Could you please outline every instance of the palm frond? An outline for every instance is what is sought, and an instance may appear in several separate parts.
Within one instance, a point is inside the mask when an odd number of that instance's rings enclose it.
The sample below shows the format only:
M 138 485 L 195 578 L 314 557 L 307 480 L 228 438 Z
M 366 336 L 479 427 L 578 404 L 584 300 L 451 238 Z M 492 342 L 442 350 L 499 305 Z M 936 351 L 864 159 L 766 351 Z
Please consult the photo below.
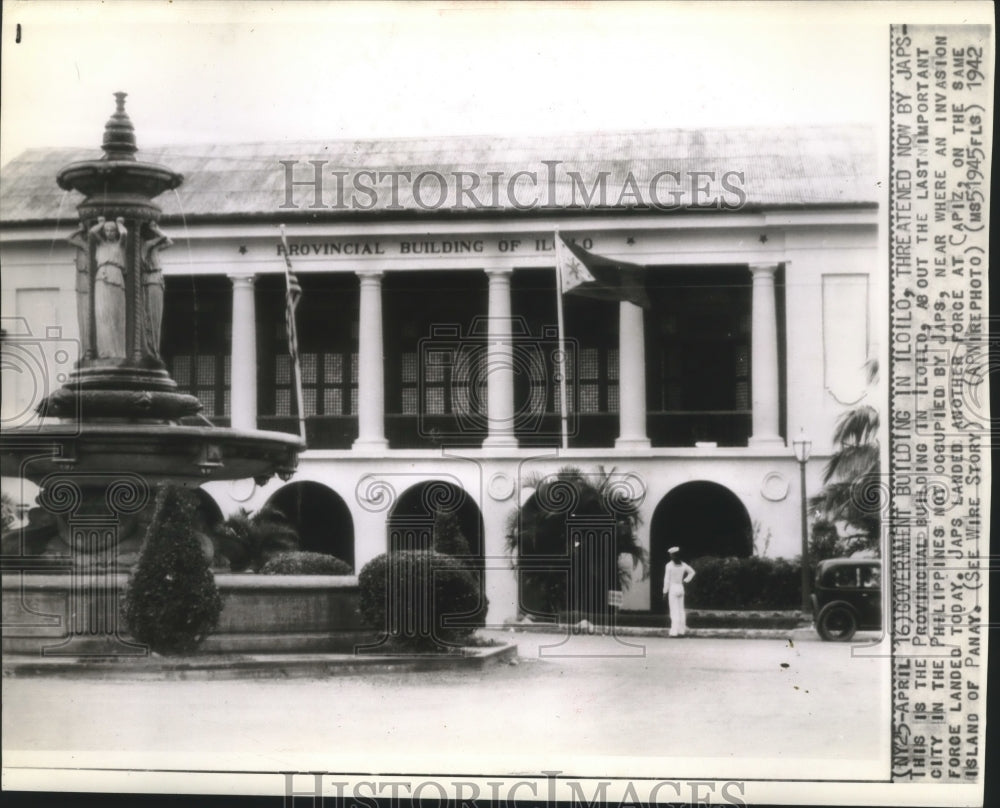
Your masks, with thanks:
M 641 566 L 644 579 L 648 574 L 648 558 L 638 535 L 639 516 L 637 507 L 615 507 L 618 503 L 627 506 L 628 502 L 617 499 L 613 490 L 615 469 L 599 468 L 596 473 L 586 473 L 575 467 L 567 466 L 536 481 L 536 495 L 508 515 L 506 522 L 506 544 L 518 573 L 522 595 L 533 607 L 555 613 L 577 607 L 567 602 L 567 564 L 573 567 L 594 596 L 611 588 L 627 589 L 633 581 L 632 571 Z M 597 548 L 568 547 L 570 534 L 580 537 L 576 541 L 604 541 L 599 530 L 573 531 L 573 520 L 604 519 L 613 519 L 614 544 Z M 632 559 L 632 570 L 619 561 L 624 554 Z M 557 491 L 555 486 L 567 486 L 572 491 Z M 545 507 L 547 502 L 560 505 L 550 510 Z M 581 563 L 587 564 L 585 568 L 574 567 Z
M 845 445 L 831 456 L 824 469 L 824 483 L 848 480 L 878 472 L 880 460 L 879 448 L 877 444 Z
M 873 384 L 877 382 L 879 378 L 879 362 L 878 358 L 870 358 L 865 363 L 864 368 L 866 373 L 866 377 L 869 384 Z
M 848 411 L 841 416 L 836 425 L 833 438 L 835 443 L 843 446 L 868 444 L 875 440 L 878 432 L 880 421 L 878 412 L 875 408 L 865 405 Z
M 232 571 L 240 571 L 248 569 L 258 571 L 272 555 L 281 552 L 299 550 L 300 538 L 295 526 L 282 511 L 271 506 L 265 506 L 253 514 L 243 507 L 228 518 L 219 529 L 216 539 L 221 551 L 230 561 Z

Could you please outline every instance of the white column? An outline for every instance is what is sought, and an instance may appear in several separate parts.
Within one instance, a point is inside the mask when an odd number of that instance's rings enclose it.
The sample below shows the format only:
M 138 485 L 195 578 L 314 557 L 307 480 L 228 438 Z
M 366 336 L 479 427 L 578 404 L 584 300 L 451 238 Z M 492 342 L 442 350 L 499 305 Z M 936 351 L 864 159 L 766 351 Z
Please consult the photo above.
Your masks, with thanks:
M 487 622 L 489 626 L 501 627 L 507 620 L 516 619 L 518 612 L 518 592 L 517 577 L 511 565 L 511 556 L 507 553 L 505 523 L 515 503 L 514 499 L 495 499 L 489 492 L 483 498 L 481 510 L 484 528 L 484 550 L 485 572 L 484 588 L 488 601 Z M 487 469 L 484 477 L 491 473 Z M 508 471 L 509 478 L 515 476 Z
M 486 270 L 489 281 L 488 326 L 488 346 L 485 358 L 486 364 L 484 368 L 487 386 L 487 400 L 488 434 L 483 443 L 483 447 L 517 447 L 517 441 L 514 429 L 514 382 L 510 285 L 512 272 L 510 268 Z
M 646 430 L 646 383 L 644 317 L 642 308 L 628 301 L 620 301 L 619 341 L 619 408 L 620 434 L 615 443 L 616 448 L 648 448 L 650 444 Z
M 783 446 L 784 442 L 779 433 L 779 402 L 780 398 L 778 364 L 778 338 L 775 293 L 775 275 L 778 264 L 755 264 L 750 266 L 752 277 L 752 316 L 751 320 L 752 362 L 752 432 L 749 445 L 768 445 Z
M 231 369 L 230 400 L 231 426 L 235 429 L 257 429 L 257 352 L 256 348 L 255 279 L 254 274 L 233 274 L 228 276 L 232 283 Z
M 357 273 L 360 279 L 359 338 L 359 352 L 358 363 L 359 380 L 358 407 L 359 435 L 353 448 L 378 450 L 387 448 L 384 424 L 384 365 L 381 284 L 383 275 L 382 271 L 364 271 Z

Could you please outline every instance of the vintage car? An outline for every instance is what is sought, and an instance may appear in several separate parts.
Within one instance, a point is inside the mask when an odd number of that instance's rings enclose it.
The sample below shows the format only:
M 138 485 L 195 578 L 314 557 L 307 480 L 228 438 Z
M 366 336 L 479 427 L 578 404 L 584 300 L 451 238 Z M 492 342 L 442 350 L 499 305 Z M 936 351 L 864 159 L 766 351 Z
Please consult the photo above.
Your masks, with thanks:
M 817 566 L 813 593 L 811 597 L 816 630 L 824 640 L 849 641 L 858 630 L 882 630 L 881 574 L 882 562 L 876 559 L 839 558 L 821 561 Z

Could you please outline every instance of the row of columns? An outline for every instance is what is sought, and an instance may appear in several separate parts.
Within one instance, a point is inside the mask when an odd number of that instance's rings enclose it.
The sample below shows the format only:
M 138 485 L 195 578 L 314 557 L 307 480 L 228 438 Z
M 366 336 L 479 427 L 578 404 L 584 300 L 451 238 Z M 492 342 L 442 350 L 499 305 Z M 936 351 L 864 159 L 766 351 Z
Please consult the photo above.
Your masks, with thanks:
M 775 290 L 776 263 L 752 265 L 752 312 L 751 323 L 752 381 L 752 425 L 751 446 L 784 445 L 779 432 L 779 408 L 778 335 Z M 489 284 L 488 307 L 488 341 L 486 362 L 488 433 L 483 445 L 490 448 L 516 447 L 511 287 L 512 268 L 486 269 Z M 360 281 L 358 399 L 359 435 L 353 446 L 358 450 L 379 451 L 386 449 L 384 395 L 384 360 L 381 287 L 383 271 L 358 271 Z M 650 447 L 646 426 L 646 387 L 644 309 L 624 300 L 620 305 L 619 346 L 619 433 L 616 448 L 639 449 Z M 253 274 L 232 274 L 233 304 L 231 378 L 231 423 L 234 428 L 256 429 L 257 383 L 256 323 Z

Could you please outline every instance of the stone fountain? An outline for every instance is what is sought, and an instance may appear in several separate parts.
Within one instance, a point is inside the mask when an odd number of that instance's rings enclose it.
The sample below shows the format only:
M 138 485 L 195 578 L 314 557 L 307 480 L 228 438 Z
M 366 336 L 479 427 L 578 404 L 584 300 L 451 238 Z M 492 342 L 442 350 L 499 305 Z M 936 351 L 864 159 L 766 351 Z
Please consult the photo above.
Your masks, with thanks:
M 5 547 L 3 571 L 56 568 L 70 573 L 70 635 L 66 643 L 45 653 L 77 654 L 83 646 L 93 653 L 94 637 L 103 638 L 107 653 L 125 653 L 131 644 L 118 636 L 116 607 L 93 609 L 95 595 L 117 601 L 117 572 L 123 571 L 119 550 L 122 538 L 141 533 L 150 516 L 157 484 L 167 482 L 192 486 L 215 480 L 254 479 L 259 485 L 276 473 L 286 480 L 293 473 L 304 445 L 298 437 L 282 433 L 221 428 L 199 418 L 199 399 L 179 391 L 160 356 L 160 332 L 163 313 L 163 276 L 158 254 L 173 243 L 157 224 L 162 212 L 154 198 L 181 185 L 184 177 L 166 167 L 137 160 L 134 128 L 125 110 L 125 92 L 116 93 L 116 109 L 104 128 L 103 158 L 73 163 L 62 169 L 56 179 L 61 189 L 80 191 L 79 227 L 68 239 L 76 248 L 76 289 L 82 356 L 64 384 L 38 405 L 43 421 L 31 429 L 5 429 L 0 435 L 0 474 L 28 479 L 40 487 L 36 522 L 70 548 L 69 557 L 40 565 L 30 550 L 13 560 Z M 34 536 L 34 545 L 43 547 L 45 536 Z

